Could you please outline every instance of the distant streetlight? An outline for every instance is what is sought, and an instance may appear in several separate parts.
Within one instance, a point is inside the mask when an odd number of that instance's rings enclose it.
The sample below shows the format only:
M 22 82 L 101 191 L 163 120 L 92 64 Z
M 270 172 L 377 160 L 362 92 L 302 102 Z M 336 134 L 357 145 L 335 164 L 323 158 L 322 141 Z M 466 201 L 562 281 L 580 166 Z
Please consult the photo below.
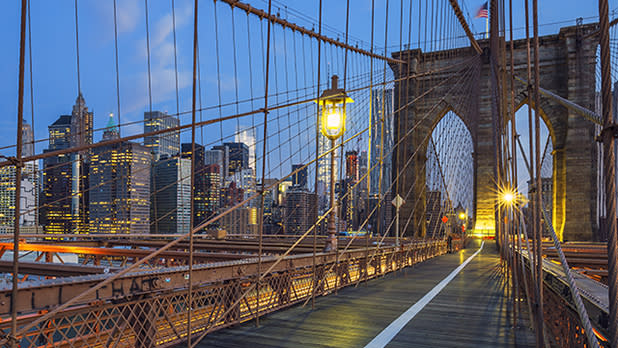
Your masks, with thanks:
M 336 215 L 334 189 L 335 183 L 335 174 L 334 170 L 335 158 L 335 141 L 342 136 L 345 130 L 345 123 L 346 115 L 345 104 L 354 102 L 351 98 L 346 95 L 345 90 L 338 88 L 338 76 L 333 74 L 331 88 L 324 91 L 318 101 L 322 110 L 320 124 L 321 134 L 331 140 L 331 147 L 330 166 L 331 170 L 330 185 L 330 199 L 331 209 L 328 221 L 328 232 L 329 236 L 326 242 L 325 251 L 337 250 L 337 240 L 335 219 Z

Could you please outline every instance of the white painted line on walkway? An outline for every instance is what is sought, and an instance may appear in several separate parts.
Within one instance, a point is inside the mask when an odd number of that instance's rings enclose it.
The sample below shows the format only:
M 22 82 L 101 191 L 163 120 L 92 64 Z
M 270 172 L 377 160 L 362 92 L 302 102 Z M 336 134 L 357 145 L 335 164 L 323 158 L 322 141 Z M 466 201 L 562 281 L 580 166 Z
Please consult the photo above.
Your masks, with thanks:
M 383 348 L 400 332 L 402 328 L 420 312 L 435 296 L 439 294 L 472 259 L 479 254 L 483 247 L 485 241 L 483 241 L 479 249 L 464 262 L 454 270 L 422 298 L 394 321 L 370 342 L 364 348 Z

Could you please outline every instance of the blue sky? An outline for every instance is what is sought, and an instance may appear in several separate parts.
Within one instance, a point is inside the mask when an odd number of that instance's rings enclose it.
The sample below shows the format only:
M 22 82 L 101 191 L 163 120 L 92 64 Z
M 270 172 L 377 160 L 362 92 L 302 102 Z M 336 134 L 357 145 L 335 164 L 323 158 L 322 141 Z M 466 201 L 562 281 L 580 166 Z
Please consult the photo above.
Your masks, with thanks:
M 77 95 L 77 87 L 74 6 L 73 0 L 31 0 L 33 73 L 35 136 L 39 140 L 47 137 L 47 125 L 56 120 L 59 115 L 69 113 Z M 109 112 L 117 113 L 116 82 L 114 49 L 113 2 L 109 0 L 78 0 L 79 19 L 81 87 L 88 105 L 95 113 L 95 129 L 105 126 Z M 121 123 L 139 121 L 149 107 L 148 88 L 144 0 L 118 0 L 118 22 L 120 81 Z M 219 43 L 222 70 L 217 74 L 213 34 L 214 30 L 212 1 L 200 1 L 200 39 L 203 106 L 218 104 L 216 89 L 221 88 L 224 102 L 234 99 L 235 83 L 240 85 L 241 97 L 249 97 L 246 65 L 240 63 L 237 82 L 228 63 L 232 58 L 230 11 L 229 6 L 218 4 Z M 153 109 L 175 113 L 176 107 L 173 34 L 171 16 L 171 0 L 149 0 L 149 15 Z M 4 4 L 4 9 L 0 14 L 0 45 L 5 48 L 0 58 L 0 125 L 4 131 L 0 147 L 14 143 L 16 126 L 20 1 L 11 1 Z M 176 25 L 178 61 L 179 110 L 190 109 L 192 28 L 193 15 L 192 0 L 176 0 Z M 575 24 L 575 17 L 584 17 L 586 22 L 593 21 L 597 13 L 596 1 L 542 0 L 540 4 L 541 34 L 555 33 L 560 26 Z M 351 41 L 365 47 L 371 36 L 371 0 L 352 0 L 350 29 Z M 317 1 L 286 0 L 287 10 L 281 0 L 273 6 L 273 11 L 309 29 L 318 18 Z M 327 35 L 337 37 L 345 30 L 345 1 L 325 1 L 323 22 L 329 26 L 324 30 Z M 390 1 L 388 46 L 399 46 L 399 1 Z M 386 1 L 376 1 L 376 22 L 375 43 L 377 47 L 384 47 L 384 22 Z M 28 64 L 27 65 L 24 116 L 29 123 L 31 118 Z M 523 1 L 517 0 L 514 13 L 516 28 L 523 27 Z M 472 15 L 484 1 L 466 0 L 463 6 L 465 12 Z M 471 20 L 472 27 L 478 32 L 484 31 L 484 19 Z M 141 131 L 141 124 L 123 127 L 124 135 Z M 268 3 L 264 0 L 248 1 L 254 7 L 266 9 Z M 259 54 L 259 43 L 251 42 L 255 54 Z M 37 145 L 37 152 L 41 152 L 48 144 L 44 142 Z M 254 38 L 260 33 L 254 24 L 251 33 Z M 616 9 L 616 0 L 611 0 L 610 9 Z M 216 77 L 220 75 L 222 79 L 220 87 Z M 246 29 L 238 35 L 247 36 Z M 255 93 L 259 94 L 261 88 L 255 87 Z M 408 41 L 405 29 L 403 41 Z M 236 23 L 239 29 L 245 24 Z

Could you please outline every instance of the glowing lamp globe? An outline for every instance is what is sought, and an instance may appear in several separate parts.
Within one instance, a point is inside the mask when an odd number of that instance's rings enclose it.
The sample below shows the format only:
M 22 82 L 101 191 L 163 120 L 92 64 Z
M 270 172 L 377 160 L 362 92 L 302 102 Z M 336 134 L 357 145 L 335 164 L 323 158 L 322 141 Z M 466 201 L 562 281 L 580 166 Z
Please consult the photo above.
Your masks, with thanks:
M 332 104 L 327 104 L 326 105 L 327 101 L 325 101 L 325 105 L 322 112 L 321 131 L 324 136 L 332 140 L 339 138 L 343 133 L 345 129 L 345 114 L 342 105 Z
M 344 90 L 338 88 L 338 76 L 333 74 L 331 88 L 324 91 L 318 100 L 321 107 L 320 128 L 322 135 L 332 140 L 335 140 L 341 136 L 345 130 L 345 123 L 346 117 L 345 104 L 354 102 L 351 98 L 347 96 Z

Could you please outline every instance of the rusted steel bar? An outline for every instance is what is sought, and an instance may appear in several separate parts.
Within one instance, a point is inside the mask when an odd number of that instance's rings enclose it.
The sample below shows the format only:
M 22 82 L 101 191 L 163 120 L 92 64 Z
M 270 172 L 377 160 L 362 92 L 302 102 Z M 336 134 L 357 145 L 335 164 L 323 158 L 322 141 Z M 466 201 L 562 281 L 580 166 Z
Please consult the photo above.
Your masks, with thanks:
M 18 293 L 19 257 L 19 248 L 20 214 L 21 172 L 23 164 L 22 159 L 22 147 L 24 88 L 25 43 L 27 4 L 27 0 L 22 0 L 21 5 L 20 40 L 19 64 L 18 99 L 17 126 L 16 135 L 17 139 L 16 148 L 16 160 L 14 164 L 15 168 L 15 190 L 14 213 L 13 265 L 12 270 L 12 284 L 11 301 L 12 307 L 11 316 L 12 320 L 10 338 L 10 343 L 12 347 L 16 347 L 17 343 L 15 339 L 17 332 L 16 320 L 17 312 L 16 306 Z
M 195 180 L 195 173 L 196 153 L 195 146 L 196 124 L 197 79 L 198 37 L 198 0 L 194 0 L 193 47 L 192 105 L 191 150 L 191 176 L 190 180 L 191 194 L 190 206 L 189 256 L 188 264 L 189 270 L 188 274 L 189 278 L 189 282 L 187 290 L 187 307 L 193 308 L 192 300 L 193 284 L 194 240 L 194 202 Z M 187 333 L 188 345 L 191 346 L 191 336 L 192 332 L 191 327 L 192 322 L 191 318 L 192 310 L 187 310 Z
M 605 223 L 606 229 L 605 233 L 608 237 L 608 260 L 609 314 L 609 322 L 610 346 L 618 348 L 618 267 L 616 258 L 618 257 L 618 243 L 616 213 L 615 161 L 614 136 L 614 130 L 616 126 L 612 113 L 612 93 L 611 86 L 612 80 L 610 59 L 608 7 L 608 0 L 599 0 L 600 39 L 601 65 L 601 86 L 603 125 L 601 136 L 603 140 L 603 165 L 604 169 L 606 214 Z
M 535 127 L 535 151 L 536 159 L 534 168 L 536 172 L 534 178 L 535 186 L 534 203 L 534 223 L 536 235 L 535 246 L 537 262 L 536 265 L 537 269 L 536 273 L 537 293 L 537 315 L 536 319 L 539 323 L 537 333 L 537 345 L 544 344 L 544 331 L 543 326 L 544 318 L 543 283 L 543 266 L 541 242 L 541 236 L 542 232 L 541 225 L 542 204 L 541 195 L 541 175 L 540 114 L 540 57 L 538 25 L 538 0 L 533 0 L 533 24 L 534 46 L 534 103 L 535 115 L 534 119 Z
M 469 27 L 458 4 L 457 0 L 449 0 L 455 14 L 469 39 L 472 46 L 478 54 L 482 54 L 482 50 L 479 45 Z
M 44 276 L 63 277 L 96 274 L 101 274 L 114 272 L 120 269 L 119 267 L 92 266 L 88 265 L 74 264 L 50 263 L 44 262 L 30 262 L 20 261 L 20 266 L 19 273 L 24 274 Z M 5 273 L 11 272 L 13 263 L 10 261 L 0 260 L 0 272 Z
M 344 49 L 350 51 L 365 55 L 374 58 L 384 60 L 390 63 L 405 63 L 405 62 L 385 56 L 379 55 L 339 41 L 328 37 L 321 34 L 287 21 L 275 15 L 270 14 L 262 10 L 255 8 L 248 4 L 234 0 L 219 0 L 235 7 L 237 7 L 249 13 L 256 15 L 262 19 L 268 19 L 270 22 L 275 23 L 284 27 L 316 39 L 320 41 L 334 45 Z

